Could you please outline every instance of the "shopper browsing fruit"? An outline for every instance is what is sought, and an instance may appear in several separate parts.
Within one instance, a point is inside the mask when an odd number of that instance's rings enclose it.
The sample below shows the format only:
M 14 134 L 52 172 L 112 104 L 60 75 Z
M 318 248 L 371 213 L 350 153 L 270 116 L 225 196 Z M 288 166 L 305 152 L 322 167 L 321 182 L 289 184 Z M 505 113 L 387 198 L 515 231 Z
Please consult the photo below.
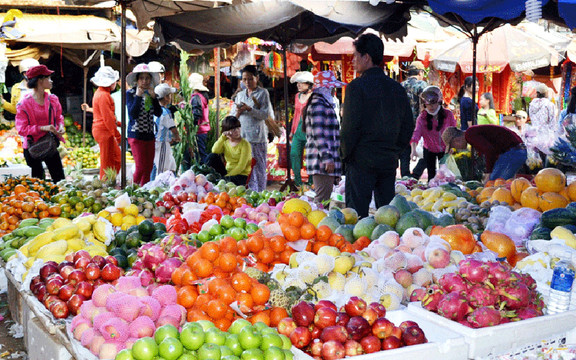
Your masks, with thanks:
M 452 148 L 459 150 L 465 150 L 469 144 L 482 155 L 486 158 L 486 170 L 483 181 L 499 179 L 497 178 L 508 179 L 513 178 L 517 172 L 526 161 L 527 157 L 526 147 L 520 136 L 513 131 L 503 126 L 489 125 L 478 125 L 468 128 L 465 132 L 453 127 L 448 127 L 442 135 L 442 139 L 446 147 L 446 152 L 450 152 Z
M 346 181 L 345 188 L 346 206 L 355 209 L 362 218 L 368 216 L 368 211 L 373 191 L 377 208 L 389 203 L 394 196 L 395 177 L 399 154 L 408 146 L 414 127 L 414 121 L 408 97 L 403 87 L 385 74 L 379 66 L 383 59 L 384 46 L 381 39 L 373 34 L 364 34 L 354 41 L 355 48 L 353 64 L 360 77 L 354 80 L 347 85 L 341 129 L 341 146 L 340 153 L 346 169 Z
M 18 113 L 16 108 L 19 101 L 24 98 L 25 95 L 32 92 L 32 90 L 28 88 L 27 83 L 28 80 L 26 76 L 26 72 L 32 67 L 40 65 L 40 64 L 36 59 L 32 58 L 26 58 L 21 61 L 19 65 L 19 71 L 23 77 L 22 81 L 13 85 L 11 91 L 11 101 L 9 102 L 5 101 L 1 96 L 0 99 L 0 104 L 2 108 L 13 114 Z
M 303 112 L 302 129 L 306 135 L 306 156 L 307 172 L 312 177 L 316 196 L 314 200 L 318 204 L 330 199 L 334 183 L 341 175 L 341 162 L 339 154 L 340 142 L 340 135 L 339 124 L 331 92 L 332 88 L 342 87 L 345 83 L 338 81 L 332 71 L 321 71 L 314 76 L 314 89 Z
M 252 150 L 252 155 L 256 161 L 248 185 L 250 189 L 259 192 L 265 190 L 267 180 L 266 167 L 267 139 L 268 129 L 265 120 L 269 117 L 271 106 L 268 91 L 258 85 L 258 72 L 256 66 L 252 65 L 248 65 L 242 69 L 242 83 L 247 88 L 237 93 L 230 115 L 237 117 L 242 125 L 241 130 L 241 136 L 251 144 Z
M 294 172 L 295 186 L 301 186 L 302 184 L 301 172 L 303 152 L 306 144 L 306 135 L 302 128 L 303 121 L 301 121 L 302 115 L 302 111 L 311 95 L 314 81 L 314 77 L 312 73 L 307 71 L 299 71 L 294 74 L 289 81 L 292 83 L 296 83 L 297 85 L 298 92 L 295 97 L 294 114 L 290 133 L 291 137 L 291 147 L 290 156 L 291 166 Z
M 54 134 L 59 140 L 63 140 L 62 136 L 64 132 L 64 118 L 62 114 L 62 108 L 57 96 L 45 92 L 52 89 L 52 84 L 51 75 L 53 71 L 48 69 L 45 65 L 32 66 L 26 73 L 27 86 L 32 89 L 32 93 L 25 95 L 18 105 L 17 109 L 15 125 L 18 133 L 22 138 L 23 153 L 27 164 L 32 170 L 32 177 L 43 179 L 45 178 L 45 172 L 42 163 L 45 163 L 50 173 L 52 181 L 55 183 L 65 178 L 62 162 L 58 152 L 43 159 L 34 158 L 30 153 L 28 149 L 31 145 L 30 140 L 36 142 L 49 133 Z
M 94 94 L 92 113 L 93 111 L 94 121 L 92 127 L 92 133 L 95 140 L 98 143 L 100 152 L 100 178 L 104 178 L 105 169 L 112 168 L 118 173 L 121 167 L 121 153 L 120 149 L 121 137 L 116 125 L 115 106 L 114 102 L 110 94 L 116 88 L 119 77 L 119 73 L 109 66 L 102 66 L 95 74 L 91 81 L 98 88 Z
M 177 143 L 181 140 L 169 107 L 172 101 L 172 94 L 176 93 L 176 88 L 172 87 L 165 83 L 155 86 L 154 91 L 162 108 L 162 116 L 156 117 L 155 121 L 157 130 L 156 135 L 154 159 L 155 171 L 152 175 L 153 180 L 156 174 L 162 173 L 166 171 L 176 171 L 176 162 L 172 152 L 171 146 Z
M 492 93 L 484 93 L 480 98 L 479 105 L 480 103 L 480 108 L 477 115 L 477 125 L 499 125 L 500 123 L 497 115 L 495 110 L 494 99 Z
M 241 137 L 241 123 L 235 116 L 227 116 L 222 122 L 222 134 L 212 147 L 212 153 L 207 156 L 207 164 L 212 167 L 228 180 L 237 185 L 246 185 L 248 177 L 251 171 L 252 152 L 250 143 Z M 222 160 L 220 154 L 224 154 L 225 164 Z
M 204 76 L 198 73 L 192 73 L 189 77 L 189 85 L 193 92 L 190 101 L 192 108 L 193 115 L 195 123 L 198 127 L 196 138 L 197 142 L 197 148 L 198 154 L 197 158 L 202 165 L 206 162 L 207 152 L 206 145 L 209 131 L 210 131 L 209 109 L 208 104 L 209 100 L 208 89 L 204 83 Z
M 418 158 L 416 151 L 416 147 L 420 138 L 423 138 L 424 158 L 426 165 L 429 180 L 433 179 L 436 174 L 436 161 L 440 159 L 444 156 L 445 145 L 443 144 L 441 136 L 445 129 L 451 126 L 456 126 L 456 121 L 452 112 L 443 107 L 443 99 L 441 91 L 437 86 L 429 86 L 421 93 L 420 97 L 424 110 L 417 119 L 415 129 L 411 141 L 412 150 L 411 157 L 415 162 Z
M 154 92 L 154 87 L 160 83 L 159 77 L 158 73 L 152 73 L 147 64 L 138 64 L 128 76 L 126 80 L 132 88 L 127 91 L 126 98 L 126 103 L 129 115 L 128 134 L 128 139 L 133 155 L 135 163 L 135 169 L 132 181 L 136 184 L 143 185 L 149 182 L 154 162 L 155 142 L 154 116 L 160 116 L 162 113 L 162 109 Z

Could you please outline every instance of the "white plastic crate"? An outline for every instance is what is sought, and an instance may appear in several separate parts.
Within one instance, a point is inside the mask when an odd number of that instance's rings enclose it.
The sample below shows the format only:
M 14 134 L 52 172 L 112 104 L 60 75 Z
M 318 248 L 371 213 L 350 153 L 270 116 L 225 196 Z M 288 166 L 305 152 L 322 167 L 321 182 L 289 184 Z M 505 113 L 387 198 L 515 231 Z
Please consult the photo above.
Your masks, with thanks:
M 23 314 L 25 306 L 25 302 L 23 296 L 22 285 L 17 282 L 9 271 L 5 269 L 5 273 L 7 280 L 7 291 L 8 305 L 11 315 L 12 319 L 17 323 L 25 326 L 26 322 L 23 319 Z
M 30 176 L 31 174 L 31 169 L 29 166 L 22 164 L 16 164 L 6 167 L 1 167 L 0 170 L 0 182 L 4 182 L 7 177 L 12 176 L 16 177 L 17 176 Z
M 436 324 L 438 328 L 443 327 L 462 335 L 468 345 L 468 358 L 487 358 L 498 355 L 508 354 L 520 350 L 525 347 L 539 346 L 548 342 L 555 343 L 576 327 L 576 311 L 570 311 L 554 315 L 547 315 L 539 317 L 485 328 L 473 329 L 465 326 L 422 308 L 420 302 L 413 302 L 408 305 L 407 310 L 410 314 L 418 315 Z
M 44 328 L 38 318 L 31 318 L 28 322 L 27 333 L 28 331 L 28 358 L 31 360 L 70 360 L 74 358 L 72 356 L 67 350 L 59 341 L 56 336 L 48 333 Z
M 468 352 L 467 345 L 463 337 L 459 334 L 447 328 L 439 327 L 433 322 L 417 314 L 407 312 L 406 310 L 389 311 L 385 317 L 397 326 L 403 321 L 410 320 L 417 322 L 427 337 L 429 343 L 410 346 L 392 350 L 382 351 L 370 354 L 362 355 L 352 357 L 356 360 L 419 360 L 423 359 L 430 360 L 466 360 Z M 293 347 L 293 351 L 296 360 L 309 360 L 313 358 L 302 351 Z

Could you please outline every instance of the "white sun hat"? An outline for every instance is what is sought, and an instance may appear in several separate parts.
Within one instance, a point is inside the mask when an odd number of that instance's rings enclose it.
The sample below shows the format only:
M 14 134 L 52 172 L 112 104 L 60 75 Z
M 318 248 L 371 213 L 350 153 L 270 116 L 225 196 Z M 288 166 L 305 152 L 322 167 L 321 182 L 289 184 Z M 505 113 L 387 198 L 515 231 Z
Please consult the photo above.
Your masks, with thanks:
M 95 86 L 102 87 L 107 87 L 111 86 L 116 83 L 119 79 L 119 72 L 115 70 L 109 66 L 101 66 L 91 79 L 91 81 Z
M 314 82 L 314 77 L 312 73 L 308 71 L 298 71 L 290 78 L 290 82 L 293 83 L 309 83 L 313 84 Z
M 194 73 L 190 74 L 188 79 L 190 88 L 193 90 L 204 91 L 209 91 L 207 87 L 203 84 L 204 78 L 201 74 L 197 73 Z
M 174 94 L 177 90 L 176 88 L 172 87 L 168 84 L 166 83 L 162 83 L 164 84 L 157 85 L 154 89 L 155 94 L 157 95 L 160 100 L 169 94 Z
M 152 84 L 154 87 L 160 83 L 160 77 L 158 73 L 152 71 L 147 64 L 143 63 L 142 63 L 135 66 L 132 72 L 127 75 L 126 80 L 128 82 L 129 86 L 133 87 L 136 85 L 137 79 L 137 75 L 140 73 L 148 73 L 151 75 L 152 79 Z
M 19 71 L 20 73 L 24 73 L 29 69 L 32 67 L 40 65 L 39 61 L 33 58 L 26 58 L 22 60 L 19 65 Z
M 165 71 L 165 67 L 164 65 L 157 61 L 153 61 L 147 64 L 150 69 L 150 71 L 157 73 L 164 73 Z

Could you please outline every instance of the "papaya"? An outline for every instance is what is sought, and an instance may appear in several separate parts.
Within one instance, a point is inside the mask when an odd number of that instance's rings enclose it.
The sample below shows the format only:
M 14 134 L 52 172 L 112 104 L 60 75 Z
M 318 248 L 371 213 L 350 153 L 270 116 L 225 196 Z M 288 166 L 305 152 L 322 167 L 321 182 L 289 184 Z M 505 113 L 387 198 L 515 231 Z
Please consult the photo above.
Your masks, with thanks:
M 411 211 L 411 208 L 407 200 L 401 195 L 396 195 L 389 204 L 390 205 L 394 206 L 399 210 L 401 215 L 403 215 Z

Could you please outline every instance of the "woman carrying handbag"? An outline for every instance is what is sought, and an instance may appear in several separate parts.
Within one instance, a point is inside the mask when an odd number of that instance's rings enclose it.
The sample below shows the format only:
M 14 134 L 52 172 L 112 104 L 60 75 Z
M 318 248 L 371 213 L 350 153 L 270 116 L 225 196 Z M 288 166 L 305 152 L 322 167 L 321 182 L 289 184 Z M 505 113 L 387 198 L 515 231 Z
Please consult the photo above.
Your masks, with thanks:
M 59 141 L 63 141 L 64 127 L 64 121 L 61 105 L 56 95 L 45 93 L 52 88 L 52 81 L 50 77 L 53 72 L 44 65 L 39 65 L 31 68 L 26 72 L 27 85 L 33 92 L 25 96 L 17 106 L 16 123 L 16 129 L 22 138 L 23 152 L 27 164 L 32 170 L 32 177 L 44 179 L 45 175 L 42 162 L 45 163 L 50 173 L 53 182 L 56 183 L 65 178 L 62 162 L 57 149 Z

